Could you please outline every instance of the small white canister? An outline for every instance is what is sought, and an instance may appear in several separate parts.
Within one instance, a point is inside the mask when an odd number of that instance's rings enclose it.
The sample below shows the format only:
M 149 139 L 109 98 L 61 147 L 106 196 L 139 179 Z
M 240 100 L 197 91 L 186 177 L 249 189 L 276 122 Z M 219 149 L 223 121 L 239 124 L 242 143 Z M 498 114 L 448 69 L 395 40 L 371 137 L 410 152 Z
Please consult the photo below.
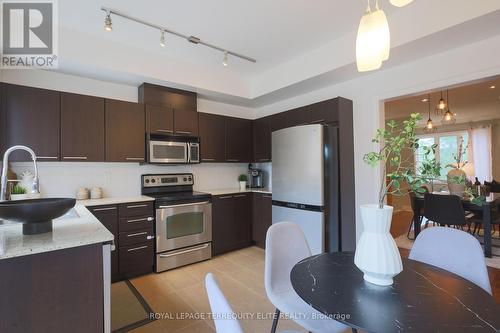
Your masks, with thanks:
M 103 193 L 102 188 L 98 187 L 93 187 L 91 190 L 90 195 L 91 199 L 101 199 L 103 197 Z

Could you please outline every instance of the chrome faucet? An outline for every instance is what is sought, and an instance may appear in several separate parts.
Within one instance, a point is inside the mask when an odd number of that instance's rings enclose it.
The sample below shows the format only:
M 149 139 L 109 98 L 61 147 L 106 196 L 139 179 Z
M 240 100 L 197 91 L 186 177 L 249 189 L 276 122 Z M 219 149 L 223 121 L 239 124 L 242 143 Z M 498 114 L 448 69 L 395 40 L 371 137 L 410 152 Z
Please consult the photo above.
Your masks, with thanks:
M 7 179 L 8 169 L 8 163 L 9 155 L 14 151 L 18 150 L 22 150 L 26 151 L 30 154 L 34 164 L 34 169 L 35 175 L 33 185 L 29 191 L 33 194 L 39 194 L 39 180 L 37 164 L 37 159 L 36 155 L 32 149 L 28 147 L 20 145 L 16 145 L 11 147 L 5 151 L 3 158 L 3 163 L 2 172 L 0 180 L 1 184 L 0 195 L 0 201 L 5 201 L 7 196 L 7 186 L 8 182 L 15 181 L 17 180 L 11 180 Z

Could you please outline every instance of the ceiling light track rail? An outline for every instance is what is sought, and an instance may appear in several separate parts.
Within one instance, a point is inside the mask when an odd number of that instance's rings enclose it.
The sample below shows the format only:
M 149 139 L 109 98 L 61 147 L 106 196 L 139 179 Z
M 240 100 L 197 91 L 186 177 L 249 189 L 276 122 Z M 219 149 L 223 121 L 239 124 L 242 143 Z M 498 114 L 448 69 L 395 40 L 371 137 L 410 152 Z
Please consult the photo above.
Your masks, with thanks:
M 225 54 L 228 54 L 253 63 L 257 63 L 256 59 L 241 54 L 233 51 L 228 50 L 204 41 L 197 37 L 185 35 L 176 31 L 170 29 L 166 27 L 151 23 L 139 18 L 129 15 L 118 10 L 103 6 L 102 5 L 101 10 L 105 11 L 108 17 L 112 14 L 135 22 L 156 29 L 160 30 L 160 32 L 165 32 L 186 40 L 191 43 L 196 44 L 200 44 L 205 46 L 219 51 Z

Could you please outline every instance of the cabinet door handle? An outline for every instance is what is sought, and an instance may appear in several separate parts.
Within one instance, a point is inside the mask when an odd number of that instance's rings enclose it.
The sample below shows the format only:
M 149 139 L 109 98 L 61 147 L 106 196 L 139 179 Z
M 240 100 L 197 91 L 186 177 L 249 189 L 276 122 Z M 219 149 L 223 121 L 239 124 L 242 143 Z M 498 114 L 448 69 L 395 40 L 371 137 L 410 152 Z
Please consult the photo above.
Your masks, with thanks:
M 151 217 L 147 217 L 149 218 L 144 218 L 128 220 L 127 219 L 126 223 L 135 223 L 147 221 L 148 222 L 153 221 L 153 218 Z
M 185 134 L 191 134 L 191 132 L 189 131 L 176 131 L 176 133 Z
M 134 205 L 126 206 L 127 209 L 140 208 L 148 207 L 147 206 L 147 204 L 141 204 L 137 205 Z
M 57 156 L 37 156 L 37 159 L 49 159 L 53 160 L 55 159 L 59 159 L 59 157 Z
M 142 158 L 136 157 L 126 157 L 125 159 L 128 161 L 144 161 L 144 158 L 140 157 Z
M 129 249 L 127 249 L 127 253 L 128 252 L 136 251 L 148 248 L 148 246 L 142 246 L 138 247 Z
M 134 237 L 142 235 L 147 235 L 148 232 L 138 232 L 140 233 L 127 234 L 127 237 Z
M 87 157 L 85 156 L 64 156 L 63 159 L 74 160 L 87 160 Z
M 239 159 L 226 159 L 226 161 L 231 162 L 239 162 Z
M 233 196 L 236 198 L 245 197 L 248 195 L 244 194 L 239 194 L 241 195 L 237 195 Z
M 156 132 L 165 133 L 173 133 L 173 130 L 158 129 L 157 131 L 156 129 Z
M 226 199 L 233 198 L 233 196 L 223 196 L 219 197 L 219 199 Z
M 100 208 L 92 209 L 92 210 L 97 212 L 98 211 L 106 211 L 115 210 L 118 208 L 114 207 L 108 207 L 104 208 Z
M 148 241 L 149 240 L 154 239 L 154 237 L 155 236 L 151 235 L 146 237 Z

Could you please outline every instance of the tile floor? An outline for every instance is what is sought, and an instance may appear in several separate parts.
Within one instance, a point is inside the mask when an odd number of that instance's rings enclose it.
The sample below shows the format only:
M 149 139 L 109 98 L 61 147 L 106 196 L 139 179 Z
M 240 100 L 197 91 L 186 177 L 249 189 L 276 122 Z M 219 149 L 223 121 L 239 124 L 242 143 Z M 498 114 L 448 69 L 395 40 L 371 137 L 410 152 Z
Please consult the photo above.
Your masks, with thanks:
M 240 320 L 245 333 L 254 333 L 270 332 L 272 318 L 256 319 L 259 314 L 262 318 L 269 314 L 273 314 L 274 308 L 266 296 L 264 286 L 264 250 L 256 247 L 251 247 L 215 257 L 211 260 L 191 265 L 158 274 L 152 274 L 131 280 L 132 283 L 145 299 L 154 311 L 160 313 L 167 313 L 169 317 L 180 318 L 183 314 L 191 316 L 209 313 L 210 309 L 204 285 L 204 277 L 210 271 L 216 276 L 221 288 L 232 306 L 235 312 L 254 317 L 254 319 L 246 319 Z M 132 331 L 136 333 L 156 332 L 160 333 L 214 332 L 214 325 L 212 319 L 182 318 L 180 319 L 160 319 Z M 281 319 L 277 330 L 295 330 L 299 332 L 306 332 L 292 321 Z

